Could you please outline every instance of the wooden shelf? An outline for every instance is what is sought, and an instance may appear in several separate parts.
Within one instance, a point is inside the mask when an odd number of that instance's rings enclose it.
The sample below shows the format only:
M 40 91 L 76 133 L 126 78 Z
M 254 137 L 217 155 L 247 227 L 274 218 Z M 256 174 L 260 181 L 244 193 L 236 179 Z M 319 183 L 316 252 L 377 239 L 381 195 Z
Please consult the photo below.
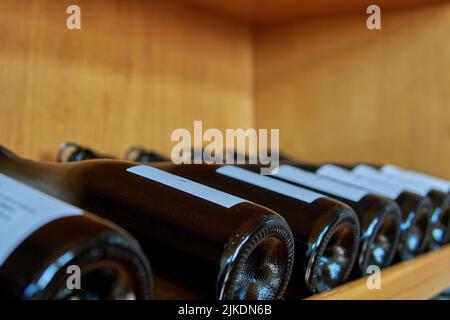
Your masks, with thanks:
M 381 272 L 381 289 L 377 289 L 369 290 L 366 285 L 368 278 L 362 278 L 339 287 L 329 292 L 313 296 L 308 299 L 315 300 L 323 299 L 330 300 L 370 300 L 387 299 L 392 300 L 401 299 L 430 299 L 446 289 L 450 286 L 450 245 L 447 246 L 438 251 L 425 254 L 411 261 L 398 264 L 386 269 Z
M 316 162 L 389 162 L 450 179 L 448 160 L 450 156 L 449 116 L 450 92 L 450 44 L 447 40 L 450 27 L 450 0 L 277 0 L 120 0 L 100 1 L 80 0 L 76 2 L 82 9 L 82 30 L 68 31 L 65 25 L 67 2 L 47 0 L 1 0 L 0 37 L 2 41 L 0 76 L 2 115 L 0 121 L 1 143 L 22 155 L 37 160 L 54 160 L 59 143 L 74 141 L 120 157 L 130 145 L 142 145 L 168 155 L 174 144 L 170 138 L 174 129 L 192 128 L 194 120 L 203 120 L 205 128 L 280 128 L 280 148 L 289 154 Z M 397 265 L 382 271 L 382 290 L 368 290 L 363 278 L 309 299 L 428 299 L 450 286 L 450 246 L 437 252 L 426 254 L 413 261 Z M 365 8 L 374 2 L 383 9 L 382 30 L 368 30 L 365 23 Z M 162 276 L 156 279 L 158 286 L 157 298 L 175 298 L 172 294 L 191 297 L 191 292 L 175 289 L 176 283 Z
M 372 0 L 346 0 L 342 1 L 330 0 L 280 0 L 276 1 L 270 0 L 181 0 L 181 2 L 192 4 L 198 7 L 204 8 L 218 14 L 240 20 L 241 21 L 255 25 L 263 25 L 283 22 L 303 18 L 334 15 L 348 13 L 360 12 L 363 14 L 368 6 L 375 3 Z M 434 3 L 445 2 L 442 0 L 377 0 L 376 4 L 385 9 L 394 9 L 424 5 L 429 5 Z

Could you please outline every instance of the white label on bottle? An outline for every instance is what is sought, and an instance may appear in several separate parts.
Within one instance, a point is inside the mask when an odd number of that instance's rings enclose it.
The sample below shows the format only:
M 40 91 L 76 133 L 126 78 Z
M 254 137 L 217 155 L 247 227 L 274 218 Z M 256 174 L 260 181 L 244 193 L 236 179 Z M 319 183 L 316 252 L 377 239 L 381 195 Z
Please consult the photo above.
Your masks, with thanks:
M 393 165 L 387 164 L 389 165 L 383 165 L 380 169 L 380 170 L 383 174 L 396 175 L 401 175 L 410 176 L 408 171 L 400 168 L 394 165 Z
M 37 230 L 50 222 L 60 218 L 68 216 L 81 215 L 83 211 L 50 196 L 25 185 L 7 176 L 0 174 L 0 266 L 4 263 L 13 251 L 28 237 Z
M 261 188 L 299 200 L 310 203 L 316 200 L 316 199 L 326 197 L 323 195 L 300 187 L 270 177 L 261 175 L 242 168 L 231 166 L 223 166 L 216 170 L 218 173 L 234 179 L 248 183 Z
M 318 190 L 324 192 L 346 199 L 356 202 L 360 201 L 365 196 L 370 193 L 367 190 L 330 179 L 326 177 L 315 174 L 299 168 L 288 165 L 282 165 L 278 168 L 278 172 L 274 176 Z
M 408 181 L 401 177 L 390 177 L 383 174 L 378 170 L 370 166 L 364 165 L 359 165 L 352 169 L 353 174 L 358 176 L 359 175 L 363 176 L 377 180 L 381 183 L 390 183 L 411 192 L 413 192 L 422 196 L 427 196 L 431 189 L 430 185 L 421 183 L 420 182 L 416 183 L 411 183 L 411 181 Z
M 447 193 L 450 192 L 450 182 L 444 179 L 431 176 L 421 173 L 400 168 L 396 166 L 388 164 L 383 166 L 380 170 L 384 174 L 395 177 L 406 177 L 411 180 L 428 184 L 434 189 Z
M 213 188 L 204 185 L 184 178 L 150 166 L 142 165 L 127 168 L 128 172 L 135 174 L 148 179 L 162 184 L 189 194 L 217 204 L 227 208 L 229 208 L 240 203 L 248 201 Z
M 388 198 L 394 200 L 403 192 L 403 189 L 389 183 L 381 183 L 373 179 L 362 176 L 355 175 L 350 171 L 335 165 L 324 165 L 317 170 L 316 173 L 327 177 L 351 184 L 356 186 L 361 187 Z
M 433 184 L 420 180 L 419 180 L 405 176 L 392 176 L 383 174 L 383 176 L 384 176 L 393 181 L 397 181 L 409 187 L 411 186 L 416 190 L 415 192 L 420 194 L 424 196 L 427 196 L 432 189 L 434 189 Z

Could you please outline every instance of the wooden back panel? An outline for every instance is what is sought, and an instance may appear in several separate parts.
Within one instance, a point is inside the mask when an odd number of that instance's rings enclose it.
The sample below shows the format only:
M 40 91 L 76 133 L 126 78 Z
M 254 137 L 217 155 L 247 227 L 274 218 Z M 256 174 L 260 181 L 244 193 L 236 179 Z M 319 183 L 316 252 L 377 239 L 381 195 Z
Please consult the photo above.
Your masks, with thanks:
M 450 178 L 450 43 L 448 39 L 450 27 L 450 3 L 417 9 L 382 13 L 382 29 L 373 31 L 366 29 L 366 14 L 332 18 L 319 19 L 259 29 L 256 36 L 256 122 L 258 126 L 280 128 L 281 146 L 289 153 L 306 160 L 317 161 L 352 161 L 391 162 Z
M 396 12 L 383 12 L 383 30 L 370 32 L 365 26 L 366 14 L 333 18 L 327 17 L 254 29 L 249 26 L 172 1 L 151 0 L 81 0 L 76 3 L 82 8 L 82 31 L 68 31 L 65 26 L 69 1 L 35 0 L 5 0 L 0 3 L 0 143 L 30 158 L 52 160 L 60 142 L 71 140 L 120 156 L 130 144 L 142 144 L 167 154 L 173 144 L 170 140 L 171 131 L 181 127 L 192 128 L 193 120 L 204 120 L 204 127 L 231 128 L 248 127 L 281 128 L 281 149 L 309 161 L 358 161 L 391 162 L 449 177 L 450 135 L 450 45 L 447 39 L 450 26 L 450 5 L 430 6 Z
M 121 156 L 130 144 L 142 144 L 168 154 L 171 145 L 170 136 L 173 129 L 181 127 L 192 128 L 194 119 L 203 120 L 205 127 L 231 128 L 252 126 L 253 116 L 252 109 L 253 69 L 251 31 L 246 26 L 230 22 L 169 1 L 81 0 L 76 2 L 81 8 L 82 30 L 70 31 L 66 29 L 66 8 L 73 2 L 45 0 L 1 0 L 0 6 L 0 143 L 28 157 L 51 160 L 61 142 L 69 140 L 90 145 L 103 151 Z

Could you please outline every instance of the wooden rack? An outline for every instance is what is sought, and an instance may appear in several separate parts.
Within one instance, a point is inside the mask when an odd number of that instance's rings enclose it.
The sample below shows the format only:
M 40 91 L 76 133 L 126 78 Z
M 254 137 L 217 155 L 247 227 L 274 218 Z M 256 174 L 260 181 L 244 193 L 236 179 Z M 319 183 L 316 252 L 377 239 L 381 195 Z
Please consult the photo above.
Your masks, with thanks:
M 450 288 L 450 244 L 438 251 L 424 254 L 413 260 L 395 265 L 386 269 L 381 272 L 381 289 L 368 289 L 367 282 L 367 278 L 362 278 L 339 287 L 329 292 L 310 297 L 311 300 L 326 299 L 346 300 L 353 299 L 429 299 L 434 297 L 446 289 Z
M 366 8 L 374 1 L 296 0 L 77 0 L 82 16 L 82 31 L 68 31 L 65 25 L 68 2 L 47 0 L 1 0 L 0 8 L 0 143 L 27 157 L 54 161 L 58 145 L 65 141 L 74 141 L 120 157 L 130 145 L 141 144 L 167 155 L 172 145 L 170 135 L 175 128 L 192 128 L 193 120 L 203 120 L 205 127 L 223 128 L 280 128 L 281 149 L 289 154 L 313 161 L 354 161 L 391 162 L 450 179 L 450 122 L 450 41 L 450 4 L 448 0 L 377 0 L 382 10 L 382 30 L 366 29 Z M 383 290 L 366 291 L 363 279 L 314 298 L 428 298 L 450 285 L 450 248 L 383 270 Z

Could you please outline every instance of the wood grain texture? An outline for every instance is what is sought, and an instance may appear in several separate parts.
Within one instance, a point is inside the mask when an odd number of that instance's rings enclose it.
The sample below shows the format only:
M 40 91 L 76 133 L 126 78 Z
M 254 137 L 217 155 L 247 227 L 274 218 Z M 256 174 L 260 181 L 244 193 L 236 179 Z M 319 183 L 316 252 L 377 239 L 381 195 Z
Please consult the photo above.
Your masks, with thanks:
M 367 278 L 362 278 L 343 285 L 329 292 L 313 296 L 308 299 L 315 300 L 321 299 L 332 300 L 387 300 L 430 299 L 450 287 L 450 245 L 447 246 L 438 251 L 425 254 L 416 258 L 416 259 L 389 267 L 381 272 L 381 289 L 375 289 L 369 290 L 367 287 Z
M 194 120 L 203 120 L 205 127 L 227 128 L 252 126 L 252 114 L 253 64 L 251 32 L 248 27 L 215 17 L 169 1 L 81 0 L 76 2 L 81 8 L 82 30 L 70 31 L 66 29 L 66 8 L 72 1 L 32 0 L 1 0 L 0 8 L 0 143 L 28 157 L 52 160 L 61 141 L 72 140 L 121 157 L 130 144 L 141 144 L 168 153 L 172 144 L 169 138 L 173 129 L 183 127 L 192 128 Z
M 450 33 L 450 4 L 382 14 L 382 30 L 373 31 L 366 29 L 364 15 L 356 15 L 314 20 L 258 29 L 256 36 L 256 79 L 255 90 L 256 124 L 260 127 L 280 128 L 281 147 L 289 154 L 310 161 L 347 161 L 390 162 L 450 179 L 450 43 L 447 38 Z
M 335 0 L 264 0 L 180 0 L 182 1 L 224 16 L 233 18 L 254 25 L 267 25 L 307 18 L 312 18 L 328 16 L 359 12 L 363 13 L 369 5 L 376 4 L 380 6 L 383 10 L 387 10 L 403 8 L 409 8 L 422 5 L 427 5 L 447 1 L 445 0 L 354 0 L 337 1 Z

